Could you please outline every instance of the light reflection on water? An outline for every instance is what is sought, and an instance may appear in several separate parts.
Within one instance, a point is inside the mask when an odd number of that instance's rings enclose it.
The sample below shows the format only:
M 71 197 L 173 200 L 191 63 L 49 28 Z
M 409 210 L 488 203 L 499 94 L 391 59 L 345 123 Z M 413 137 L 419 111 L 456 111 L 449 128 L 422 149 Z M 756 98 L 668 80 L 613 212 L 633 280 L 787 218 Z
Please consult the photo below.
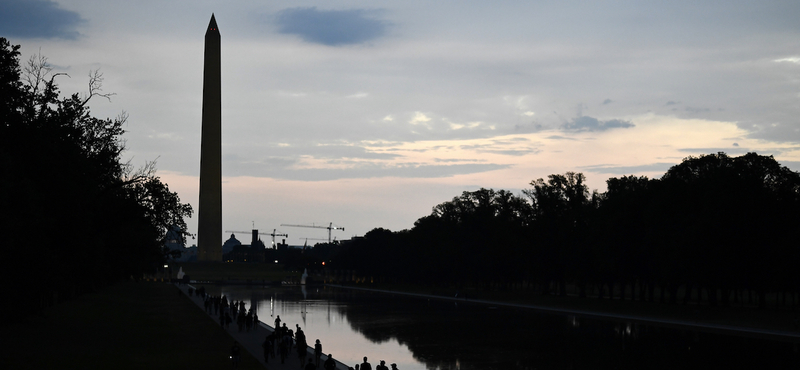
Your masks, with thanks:
M 407 297 L 342 289 L 313 287 L 304 292 L 300 287 L 272 288 L 212 285 L 206 287 L 208 294 L 224 294 L 231 300 L 244 300 L 248 307 L 255 307 L 261 321 L 272 326 L 276 314 L 293 330 L 296 323 L 303 329 L 310 344 L 320 338 L 325 353 L 332 353 L 335 358 L 352 367 L 366 355 L 374 368 L 383 359 L 387 364 L 396 363 L 401 370 L 430 369 L 572 369 L 578 368 L 609 369 L 693 368 L 700 361 L 713 361 L 717 365 L 708 368 L 794 368 L 799 361 L 796 344 L 665 328 L 618 321 L 603 321 L 570 315 L 545 314 L 532 311 Z
M 344 303 L 320 298 L 320 288 L 312 288 L 303 293 L 300 287 L 280 288 L 269 288 L 238 286 L 206 286 L 207 293 L 215 295 L 226 295 L 229 300 L 245 300 L 248 309 L 254 307 L 261 321 L 273 327 L 275 317 L 280 316 L 282 324 L 285 323 L 290 329 L 295 330 L 295 325 L 300 325 L 306 335 L 308 343 L 312 345 L 318 338 L 323 346 L 323 352 L 333 354 L 334 358 L 350 366 L 360 363 L 365 355 L 374 368 L 381 360 L 385 360 L 387 365 L 395 362 L 400 370 L 422 370 L 427 369 L 425 365 L 415 359 L 406 345 L 401 344 L 395 339 L 378 342 L 371 341 L 353 327 L 345 314 L 348 304 L 353 306 L 354 302 Z

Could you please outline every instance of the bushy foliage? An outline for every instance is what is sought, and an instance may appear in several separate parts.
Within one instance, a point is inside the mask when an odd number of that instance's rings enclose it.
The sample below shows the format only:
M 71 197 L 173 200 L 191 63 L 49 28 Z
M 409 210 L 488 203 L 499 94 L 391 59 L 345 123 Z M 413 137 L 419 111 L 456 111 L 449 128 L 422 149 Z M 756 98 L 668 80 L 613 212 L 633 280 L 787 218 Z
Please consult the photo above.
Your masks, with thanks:
M 52 300 L 53 292 L 70 295 L 110 281 L 141 276 L 143 272 L 151 270 L 164 260 L 163 244 L 167 231 L 172 225 L 183 231 L 181 238 L 187 236 L 184 218 L 191 215 L 192 209 L 155 176 L 155 163 L 149 163 L 139 170 L 122 161 L 124 124 L 127 118 L 124 113 L 113 119 L 101 119 L 92 116 L 88 103 L 94 98 L 109 98 L 111 94 L 102 94 L 102 75 L 97 72 L 89 74 L 89 92 L 61 97 L 55 80 L 63 74 L 52 73 L 45 57 L 33 56 L 23 69 L 19 63 L 19 46 L 13 46 L 4 38 L 0 38 L 0 167 L 3 175 L 0 181 L 0 224 L 3 232 L 4 276 L 17 282 L 12 287 L 15 299 Z
M 800 220 L 800 174 L 780 165 L 773 157 L 749 153 L 737 158 L 719 153 L 687 158 L 667 171 L 660 179 L 632 176 L 608 179 L 606 193 L 589 192 L 583 174 L 570 172 L 532 181 L 522 198 L 503 190 L 482 189 L 470 192 L 433 207 L 431 214 L 420 218 L 412 229 L 394 233 L 384 229 L 375 229 L 343 249 L 336 266 L 356 270 L 362 275 L 416 283 L 500 287 L 511 285 L 533 287 L 542 293 L 565 294 L 568 283 L 576 288 L 581 296 L 586 296 L 588 288 L 605 296 L 630 291 L 634 298 L 653 300 L 655 288 L 659 288 L 660 300 L 675 302 L 680 288 L 686 293 L 703 288 L 710 304 L 727 303 L 735 291 L 756 291 L 763 306 L 766 292 L 800 292 L 800 280 L 794 270 L 800 259 L 796 230 Z

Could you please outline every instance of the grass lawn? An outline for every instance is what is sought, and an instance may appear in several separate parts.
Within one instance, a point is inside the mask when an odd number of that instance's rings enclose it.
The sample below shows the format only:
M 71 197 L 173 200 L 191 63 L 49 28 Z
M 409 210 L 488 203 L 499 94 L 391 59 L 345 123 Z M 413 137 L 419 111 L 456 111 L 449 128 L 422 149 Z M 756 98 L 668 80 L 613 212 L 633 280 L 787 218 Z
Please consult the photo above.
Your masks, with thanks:
M 192 280 L 214 281 L 229 280 L 245 280 L 275 282 L 280 282 L 287 277 L 294 277 L 298 280 L 302 272 L 284 270 L 283 265 L 263 263 L 252 263 L 232 262 L 228 263 L 220 262 L 187 262 L 173 265 L 173 274 L 177 274 L 179 268 L 183 268 L 184 273 L 188 274 Z
M 2 330 L 5 346 L 0 362 L 7 369 L 230 369 L 229 350 L 233 343 L 232 338 L 174 286 L 166 283 L 142 282 L 124 282 L 49 308 L 37 315 L 7 321 Z M 246 351 L 242 351 L 240 369 L 263 369 L 262 365 Z M 13 302 L 20 305 L 24 310 L 24 302 Z

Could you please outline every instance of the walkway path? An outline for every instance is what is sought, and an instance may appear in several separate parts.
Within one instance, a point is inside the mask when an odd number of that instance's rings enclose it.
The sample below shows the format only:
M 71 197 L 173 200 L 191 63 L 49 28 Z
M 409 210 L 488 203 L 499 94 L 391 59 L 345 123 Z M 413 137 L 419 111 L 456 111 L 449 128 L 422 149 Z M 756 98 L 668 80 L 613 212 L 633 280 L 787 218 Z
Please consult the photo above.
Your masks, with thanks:
M 442 300 L 446 300 L 510 307 L 530 309 L 544 312 L 560 314 L 568 314 L 591 318 L 621 320 L 647 324 L 651 324 L 725 334 L 736 335 L 743 335 L 778 340 L 788 340 L 795 341 L 800 339 L 800 332 L 795 331 L 763 329 L 739 326 L 697 322 L 641 316 L 621 314 L 604 313 L 581 310 L 548 307 L 539 305 L 508 303 L 476 299 L 471 299 L 424 294 L 400 292 L 366 288 L 327 284 L 332 287 L 377 292 L 389 294 L 412 296 Z
M 290 354 L 286 359 L 284 364 L 280 364 L 280 357 L 270 358 L 269 363 L 265 363 L 263 352 L 262 344 L 267 336 L 274 331 L 274 328 L 260 321 L 256 330 L 246 331 L 239 332 L 236 324 L 232 323 L 228 329 L 225 329 L 232 338 L 239 343 L 242 348 L 250 353 L 262 364 L 268 369 L 273 370 L 282 370 L 286 369 L 297 370 L 302 368 L 297 352 L 293 347 Z M 196 295 L 188 295 L 188 288 L 194 288 L 190 285 L 177 285 L 180 290 L 198 305 L 199 309 L 206 313 L 202 298 Z M 307 347 L 307 355 L 306 362 L 310 358 L 314 359 L 314 349 L 311 347 Z M 337 365 L 336 370 L 346 370 L 349 368 L 336 360 Z M 327 355 L 323 355 L 320 361 L 319 370 L 323 370 L 322 363 L 327 359 Z M 218 324 L 218 316 L 214 315 L 208 315 L 211 320 Z M 289 322 L 287 326 L 293 327 Z

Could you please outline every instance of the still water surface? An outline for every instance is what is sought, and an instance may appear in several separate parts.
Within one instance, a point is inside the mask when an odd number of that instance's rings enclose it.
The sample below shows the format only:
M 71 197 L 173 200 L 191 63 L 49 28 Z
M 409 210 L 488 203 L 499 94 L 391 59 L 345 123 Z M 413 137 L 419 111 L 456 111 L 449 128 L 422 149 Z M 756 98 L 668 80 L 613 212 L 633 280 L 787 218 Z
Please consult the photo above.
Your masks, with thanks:
M 293 330 L 297 324 L 303 329 L 310 344 L 319 338 L 324 352 L 352 367 L 366 355 L 374 368 L 382 359 L 388 364 L 396 363 L 400 370 L 449 369 L 660 369 L 696 368 L 713 369 L 800 368 L 797 343 L 707 333 L 620 322 L 541 313 L 530 310 L 451 302 L 327 287 L 289 287 L 205 286 L 209 294 L 226 295 L 229 300 L 245 300 L 248 308 L 255 307 L 261 321 L 273 326 L 276 315 Z

